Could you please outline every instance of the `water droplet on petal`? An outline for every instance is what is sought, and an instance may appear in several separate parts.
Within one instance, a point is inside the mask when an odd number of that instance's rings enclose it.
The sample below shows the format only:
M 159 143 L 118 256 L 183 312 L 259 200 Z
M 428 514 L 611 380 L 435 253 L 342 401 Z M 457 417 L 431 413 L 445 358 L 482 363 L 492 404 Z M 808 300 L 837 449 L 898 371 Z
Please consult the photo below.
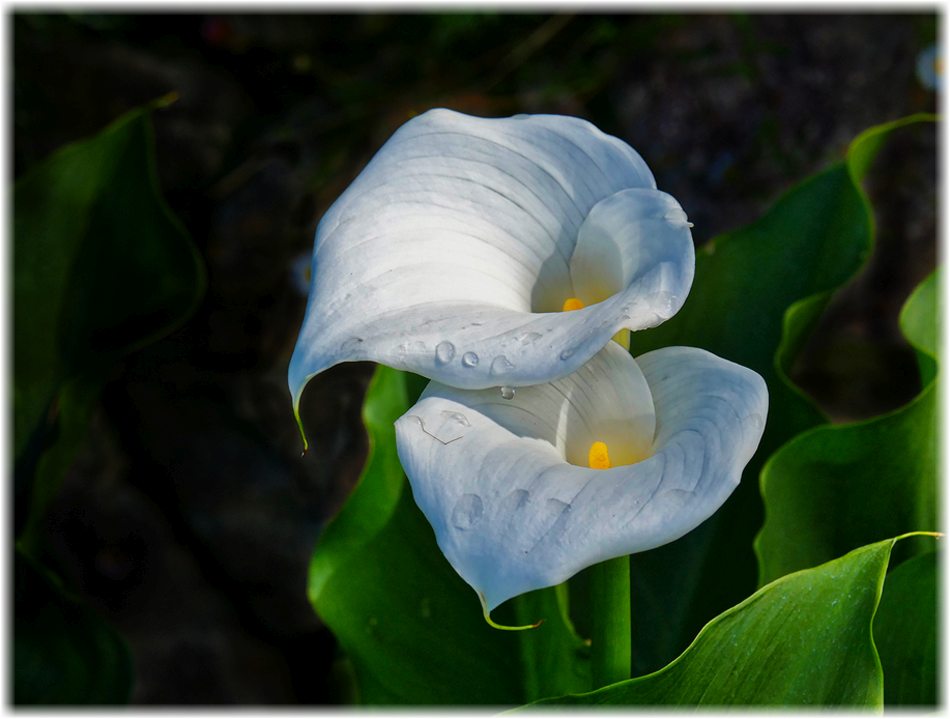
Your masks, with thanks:
M 500 392 L 503 399 L 510 400 L 514 398 L 515 394 L 515 388 L 508 386 L 503 386 L 500 388 Z
M 566 349 L 560 353 L 560 359 L 563 361 L 570 359 L 576 351 L 576 347 Z
M 541 333 L 535 332 L 529 332 L 522 335 L 518 338 L 522 345 L 527 345 L 532 343 L 542 337 Z
M 480 521 L 484 509 L 482 500 L 478 495 L 472 494 L 464 494 L 454 507 L 452 514 L 452 521 L 454 526 L 458 529 L 464 531 L 472 528 Z
M 477 366 L 479 362 L 479 358 L 477 354 L 473 352 L 466 352 L 462 357 L 462 362 L 463 366 L 470 368 Z
M 650 296 L 650 307 L 657 313 L 658 317 L 661 321 L 668 319 L 674 314 L 674 307 L 676 302 L 676 298 L 671 292 L 661 291 Z
M 448 410 L 443 410 L 441 414 L 445 419 L 453 421 L 465 427 L 471 426 L 466 416 L 462 413 Z
M 530 494 L 527 490 L 521 489 L 515 489 L 502 500 L 501 511 L 505 514 L 510 514 L 522 511 L 528 505 Z
M 438 344 L 435 351 L 436 357 L 436 361 L 440 364 L 445 364 L 451 361 L 455 355 L 455 347 L 451 342 L 443 341 Z
M 491 375 L 499 375 L 508 373 L 515 368 L 515 365 L 508 360 L 506 356 L 500 355 L 495 357 L 491 364 L 490 371 Z

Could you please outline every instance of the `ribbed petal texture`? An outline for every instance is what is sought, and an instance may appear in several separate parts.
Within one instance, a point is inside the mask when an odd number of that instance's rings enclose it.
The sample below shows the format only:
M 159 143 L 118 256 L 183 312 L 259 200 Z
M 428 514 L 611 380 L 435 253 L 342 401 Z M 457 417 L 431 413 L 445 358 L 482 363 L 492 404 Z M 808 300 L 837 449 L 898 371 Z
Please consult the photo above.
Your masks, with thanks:
M 485 120 L 445 110 L 432 110 L 409 121 L 394 134 L 319 223 L 314 251 L 311 289 L 304 322 L 290 365 L 289 382 L 296 404 L 309 377 L 341 361 L 370 360 L 417 373 L 456 387 L 475 389 L 504 385 L 518 387 L 550 381 L 577 370 L 623 328 L 636 330 L 656 325 L 676 312 L 686 298 L 693 275 L 693 245 L 684 214 L 672 198 L 656 190 L 650 170 L 631 147 L 578 118 L 539 115 Z M 559 312 L 565 299 L 573 295 L 572 272 L 587 281 L 598 272 L 590 263 L 610 264 L 619 255 L 620 281 L 610 280 L 616 293 L 580 311 Z M 573 260 L 579 237 L 585 237 L 583 256 Z

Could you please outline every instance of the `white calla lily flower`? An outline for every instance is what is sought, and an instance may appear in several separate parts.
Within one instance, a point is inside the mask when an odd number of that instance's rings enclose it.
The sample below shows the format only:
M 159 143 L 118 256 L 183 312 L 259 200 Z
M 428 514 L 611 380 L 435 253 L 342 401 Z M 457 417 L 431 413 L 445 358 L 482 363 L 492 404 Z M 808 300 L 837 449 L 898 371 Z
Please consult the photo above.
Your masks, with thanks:
M 434 529 L 439 547 L 460 576 L 476 590 L 487 613 L 506 600 L 524 592 L 561 583 L 584 568 L 609 559 L 653 548 L 678 539 L 709 517 L 729 497 L 761 439 L 769 400 L 765 383 L 757 373 L 697 348 L 668 347 L 635 358 L 613 341 L 576 372 L 554 382 L 519 389 L 507 400 L 498 389 L 462 390 L 432 381 L 415 405 L 396 422 L 397 449 L 417 503 Z
M 416 117 L 399 128 L 319 222 L 313 255 L 311 287 L 304 321 L 289 368 L 289 383 L 296 408 L 306 382 L 315 374 L 343 361 L 370 360 L 463 388 L 516 387 L 551 381 L 577 370 L 620 332 L 656 326 L 679 310 L 688 293 L 694 273 L 694 250 L 687 217 L 675 199 L 657 189 L 650 170 L 633 148 L 578 118 L 544 115 L 483 119 L 439 108 Z

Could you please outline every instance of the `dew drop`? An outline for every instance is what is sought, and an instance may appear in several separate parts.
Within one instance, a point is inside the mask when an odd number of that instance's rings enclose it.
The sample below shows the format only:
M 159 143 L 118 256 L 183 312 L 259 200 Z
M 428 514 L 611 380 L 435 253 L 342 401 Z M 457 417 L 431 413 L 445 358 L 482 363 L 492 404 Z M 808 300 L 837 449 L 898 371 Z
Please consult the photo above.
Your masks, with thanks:
M 464 531 L 472 528 L 480 521 L 483 511 L 483 504 L 482 500 L 478 495 L 472 494 L 464 494 L 456 504 L 452 513 L 452 521 L 454 526 L 458 529 Z
M 559 356 L 562 361 L 566 361 L 572 357 L 576 350 L 576 348 L 568 348 L 561 352 Z
M 650 305 L 657 314 L 660 321 L 666 320 L 674 314 L 674 306 L 676 302 L 676 298 L 671 292 L 661 291 L 650 296 Z
M 435 349 L 436 361 L 440 364 L 445 364 L 451 361 L 455 355 L 455 347 L 451 342 L 443 341 L 438 344 Z
M 466 352 L 462 357 L 462 362 L 463 366 L 470 368 L 477 366 L 479 362 L 479 358 L 477 354 L 473 352 Z
M 515 365 L 508 360 L 507 357 L 503 355 L 499 355 L 493 359 L 490 369 L 490 374 L 497 375 L 506 374 L 515 368 Z
M 458 424 L 466 427 L 471 426 L 466 416 L 462 413 L 449 410 L 443 410 L 441 414 L 447 420 L 455 421 Z
M 521 489 L 515 489 L 504 498 L 501 508 L 503 513 L 508 514 L 523 510 L 529 502 L 530 494 L 527 490 Z
M 541 338 L 541 334 L 537 332 L 529 332 L 522 335 L 518 338 L 522 345 L 527 345 L 532 343 Z
M 515 394 L 515 388 L 508 386 L 501 386 L 500 391 L 502 398 L 506 400 L 510 400 L 514 398 Z

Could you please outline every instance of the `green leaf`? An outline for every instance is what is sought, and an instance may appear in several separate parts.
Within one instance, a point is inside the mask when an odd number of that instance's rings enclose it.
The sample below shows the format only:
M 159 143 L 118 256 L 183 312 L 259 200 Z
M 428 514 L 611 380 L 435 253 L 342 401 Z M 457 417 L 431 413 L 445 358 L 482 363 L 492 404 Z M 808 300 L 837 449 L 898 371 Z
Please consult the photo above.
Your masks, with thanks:
M 846 158 L 788 191 L 757 223 L 713 239 L 697 252 L 696 277 L 683 310 L 664 324 L 633 336 L 633 355 L 671 345 L 698 346 L 758 371 L 766 380 L 770 395 L 770 411 L 763 440 L 732 497 L 713 517 L 679 541 L 633 557 L 631 570 L 635 674 L 658 669 L 679 653 L 708 619 L 750 594 L 757 587 L 757 561 L 751 544 L 762 523 L 763 512 L 756 479 L 765 459 L 793 436 L 824 421 L 822 415 L 788 378 L 787 370 L 835 290 L 854 276 L 871 253 L 873 226 L 867 199 L 857 183 L 886 137 L 897 127 L 933 118 L 916 116 L 868 130 L 853 142 Z
M 708 624 L 679 658 L 658 672 L 588 693 L 543 700 L 529 706 L 549 708 L 553 705 L 664 705 L 715 706 L 830 706 L 881 707 L 884 693 L 881 668 L 872 638 L 871 627 L 895 538 L 860 548 L 823 565 L 786 576 L 770 584 Z
M 761 475 L 762 494 L 766 505 L 766 521 L 756 541 L 762 583 L 886 536 L 915 529 L 937 527 L 937 429 L 939 389 L 937 378 L 938 275 L 936 271 L 913 292 L 900 313 L 900 328 L 917 351 L 924 388 L 913 401 L 892 413 L 860 423 L 819 427 L 792 440 L 769 459 Z M 883 615 L 874 626 L 881 628 L 880 654 L 885 670 L 887 704 L 933 704 L 935 700 L 935 577 L 925 575 L 927 564 L 914 563 L 915 569 L 897 568 L 886 586 L 882 603 Z M 930 551 L 930 543 L 920 540 L 904 543 L 903 555 Z
M 518 633 L 516 637 L 519 644 L 521 664 L 522 701 L 530 701 L 567 692 L 585 691 L 592 686 L 590 646 L 579 638 L 575 632 L 568 611 L 569 594 L 567 585 L 563 584 L 556 587 L 527 593 L 512 600 L 515 609 L 513 623 L 520 626 L 533 623 L 543 618 L 544 623 L 536 629 Z
M 127 702 L 131 685 L 132 673 L 131 657 L 125 644 L 113 630 L 80 602 L 65 595 L 50 576 L 24 554 L 17 550 L 15 557 L 14 572 L 15 600 L 13 701 L 15 705 L 107 705 Z
M 539 629 L 508 633 L 492 629 L 483 619 L 476 593 L 453 571 L 436 546 L 434 534 L 413 501 L 396 455 L 394 421 L 409 407 L 405 374 L 381 366 L 376 372 L 364 400 L 363 418 L 369 437 L 369 455 L 359 483 L 342 511 L 324 532 L 312 558 L 308 596 L 319 615 L 332 630 L 353 663 L 363 704 L 460 704 L 512 705 L 557 692 L 584 689 L 590 682 L 587 649 L 568 626 L 562 600 L 555 588 L 531 593 L 499 609 L 498 618 L 508 624 L 546 620 Z
M 936 646 L 938 613 L 937 602 L 937 552 L 928 552 L 903 562 L 888 574 L 883 595 L 874 622 L 874 639 L 880 655 L 884 674 L 884 701 L 887 706 L 937 706 Z
M 904 407 L 872 420 L 844 425 L 823 425 L 797 437 L 772 456 L 761 474 L 761 488 L 766 507 L 766 521 L 756 541 L 762 584 L 802 567 L 812 566 L 864 544 L 908 531 L 936 528 L 937 438 L 938 383 L 934 378 L 934 358 L 937 315 L 937 275 L 936 271 L 914 292 L 901 313 L 901 327 L 932 367 L 925 368 L 932 380 L 914 400 Z M 908 543 L 907 552 L 925 551 L 928 542 Z
M 194 247 L 159 195 L 155 176 L 153 142 L 148 107 L 127 114 L 97 136 L 66 147 L 26 173 L 15 185 L 13 267 L 14 303 L 14 445 L 18 530 L 29 513 L 34 521 L 54 491 L 83 433 L 92 404 L 114 364 L 125 354 L 161 336 L 182 322 L 197 302 L 203 287 L 203 271 Z
M 908 341 L 916 350 L 920 369 L 922 386 L 926 386 L 936 379 L 939 320 L 943 313 L 938 304 L 939 296 L 938 273 L 936 272 L 917 287 L 908 299 L 901 311 L 899 318 L 900 327 Z

